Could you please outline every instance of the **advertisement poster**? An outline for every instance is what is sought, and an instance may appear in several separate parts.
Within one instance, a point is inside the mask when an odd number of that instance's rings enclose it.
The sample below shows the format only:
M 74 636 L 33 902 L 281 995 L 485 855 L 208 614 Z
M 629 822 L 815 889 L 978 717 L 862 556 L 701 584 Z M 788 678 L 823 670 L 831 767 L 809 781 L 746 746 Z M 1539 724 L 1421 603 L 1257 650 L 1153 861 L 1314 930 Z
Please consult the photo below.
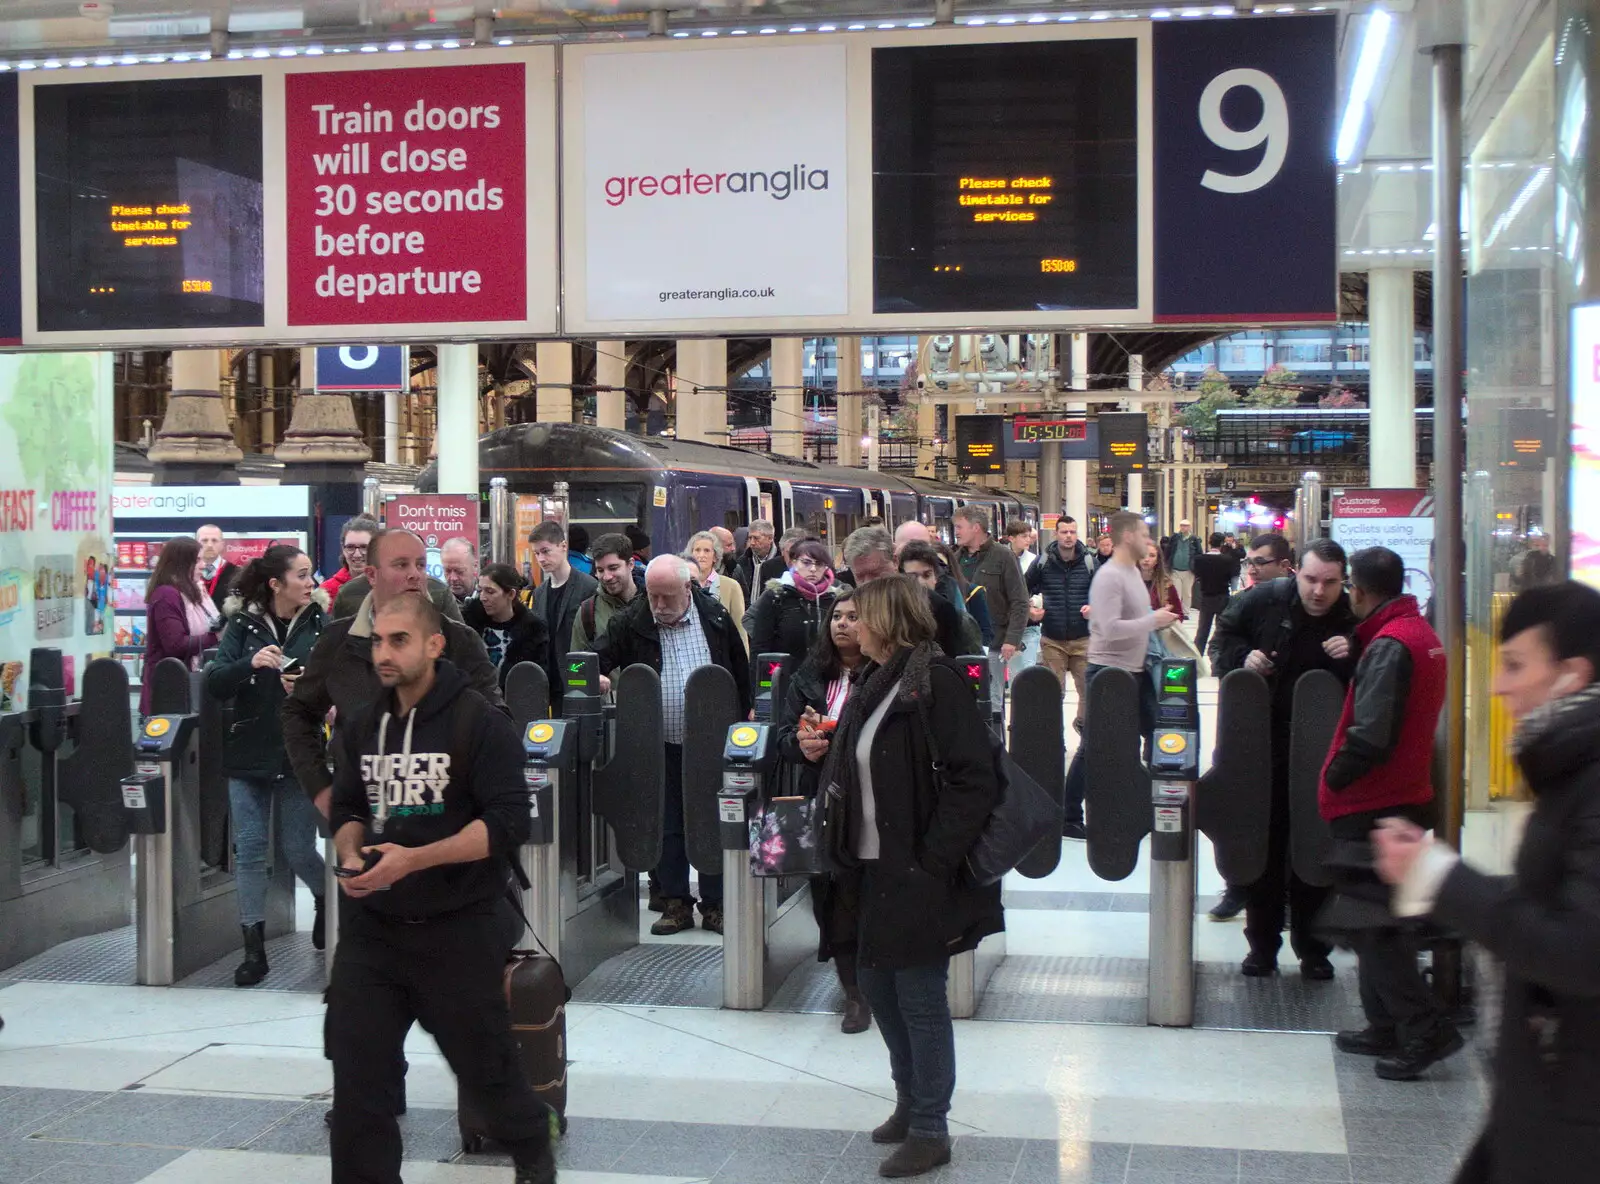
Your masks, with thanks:
M 286 208 L 289 325 L 522 321 L 527 315 L 525 78 L 521 62 L 452 67 L 294 73 L 285 77 Z
M 842 44 L 719 51 L 598 52 L 584 55 L 576 68 L 581 70 L 584 167 L 582 187 L 587 293 L 586 317 L 594 321 L 842 315 L 848 310 L 847 111 L 846 49 Z
M 1433 496 L 1427 490 L 1407 489 L 1353 489 L 1333 492 L 1331 499 L 1331 537 L 1351 554 L 1370 547 L 1381 546 L 1396 552 L 1406 565 L 1406 593 L 1416 596 L 1420 610 L 1426 611 L 1433 592 L 1432 547 L 1434 537 Z
M 385 529 L 405 529 L 417 535 L 425 545 L 427 573 L 434 579 L 443 580 L 442 545 L 453 538 L 464 538 L 472 543 L 475 551 L 479 549 L 479 498 L 466 494 L 405 494 L 389 497 L 383 508 Z
M 1571 577 L 1600 588 L 1600 305 L 1574 306 L 1571 311 L 1570 354 L 1571 431 L 1570 508 L 1571 533 L 1570 552 Z
M 61 649 L 68 671 L 80 670 L 92 655 L 108 652 L 112 589 L 111 493 L 113 480 L 111 354 L 0 355 L 0 711 L 26 707 L 27 665 L 32 648 L 45 646 Z

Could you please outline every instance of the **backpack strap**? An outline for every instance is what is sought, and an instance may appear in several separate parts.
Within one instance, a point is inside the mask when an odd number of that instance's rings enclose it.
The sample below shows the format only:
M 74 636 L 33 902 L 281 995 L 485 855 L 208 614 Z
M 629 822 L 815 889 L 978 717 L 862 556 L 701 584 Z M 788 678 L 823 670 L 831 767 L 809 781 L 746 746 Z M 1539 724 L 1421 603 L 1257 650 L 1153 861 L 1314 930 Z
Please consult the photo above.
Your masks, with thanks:
M 590 596 L 580 606 L 580 615 L 582 619 L 591 647 L 596 639 L 595 635 L 597 614 L 596 596 Z

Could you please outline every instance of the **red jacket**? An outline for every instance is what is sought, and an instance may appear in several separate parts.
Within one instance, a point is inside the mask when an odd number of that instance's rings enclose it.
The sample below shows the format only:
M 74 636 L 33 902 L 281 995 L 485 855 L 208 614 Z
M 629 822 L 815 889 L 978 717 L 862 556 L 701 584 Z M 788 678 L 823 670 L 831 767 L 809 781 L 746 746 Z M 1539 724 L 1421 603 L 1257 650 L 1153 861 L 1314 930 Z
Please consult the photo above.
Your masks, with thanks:
M 353 576 L 352 570 L 346 565 L 342 565 L 337 572 L 323 580 L 320 586 L 328 595 L 330 606 L 337 597 L 339 591 Z
M 1431 766 L 1436 728 L 1446 695 L 1446 654 L 1439 637 L 1421 616 L 1414 597 L 1402 596 L 1389 601 L 1356 627 L 1361 654 L 1324 767 L 1319 788 L 1319 809 L 1324 819 L 1408 805 L 1422 805 L 1432 801 Z

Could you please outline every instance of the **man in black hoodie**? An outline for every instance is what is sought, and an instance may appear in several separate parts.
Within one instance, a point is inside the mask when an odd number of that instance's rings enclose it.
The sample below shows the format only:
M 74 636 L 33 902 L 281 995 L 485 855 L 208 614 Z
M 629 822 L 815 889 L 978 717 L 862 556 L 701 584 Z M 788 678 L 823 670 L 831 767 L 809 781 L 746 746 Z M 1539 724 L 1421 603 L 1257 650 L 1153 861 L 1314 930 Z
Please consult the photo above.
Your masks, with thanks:
M 327 1041 L 335 1082 L 331 1145 L 333 1184 L 390 1184 L 400 1179 L 402 1144 L 394 1113 L 402 1084 L 399 1052 L 414 1019 L 432 1034 L 465 1093 L 481 1107 L 489 1135 L 511 1151 L 517 1184 L 549 1184 L 556 1179 L 546 1110 L 521 1074 L 502 982 L 506 958 L 520 931 L 507 900 L 509 861 L 530 834 L 521 745 L 514 725 L 468 686 L 467 679 L 446 660 L 440 614 L 422 592 L 407 592 L 390 600 L 373 618 L 372 659 L 384 691 L 370 707 L 340 728 L 341 756 L 330 813 L 343 892 L 349 898 L 328 994 Z

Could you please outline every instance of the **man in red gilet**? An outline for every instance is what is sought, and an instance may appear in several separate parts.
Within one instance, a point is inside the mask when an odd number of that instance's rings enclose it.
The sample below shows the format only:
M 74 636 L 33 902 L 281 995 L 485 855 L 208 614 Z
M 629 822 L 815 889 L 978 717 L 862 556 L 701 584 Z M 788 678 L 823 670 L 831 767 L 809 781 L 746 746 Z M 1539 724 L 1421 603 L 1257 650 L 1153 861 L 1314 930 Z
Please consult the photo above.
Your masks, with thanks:
M 1351 608 L 1360 620 L 1357 633 L 1361 654 L 1324 768 L 1319 791 L 1319 810 L 1341 843 L 1369 843 L 1372 830 L 1384 817 L 1402 816 L 1426 828 L 1433 824 L 1434 792 L 1429 775 L 1435 734 L 1446 691 L 1447 656 L 1439 637 L 1421 616 L 1415 598 L 1404 594 L 1404 563 L 1394 551 L 1379 547 L 1358 552 L 1351 560 Z M 1342 1051 L 1377 1057 L 1376 1075 L 1387 1080 L 1411 1080 L 1464 1045 L 1460 1034 L 1440 1008 L 1418 966 L 1418 947 L 1414 933 L 1399 923 L 1356 930 L 1350 939 L 1359 959 L 1359 986 L 1368 1028 L 1339 1033 L 1335 1042 Z M 1352 881 L 1339 886 L 1363 894 Z

